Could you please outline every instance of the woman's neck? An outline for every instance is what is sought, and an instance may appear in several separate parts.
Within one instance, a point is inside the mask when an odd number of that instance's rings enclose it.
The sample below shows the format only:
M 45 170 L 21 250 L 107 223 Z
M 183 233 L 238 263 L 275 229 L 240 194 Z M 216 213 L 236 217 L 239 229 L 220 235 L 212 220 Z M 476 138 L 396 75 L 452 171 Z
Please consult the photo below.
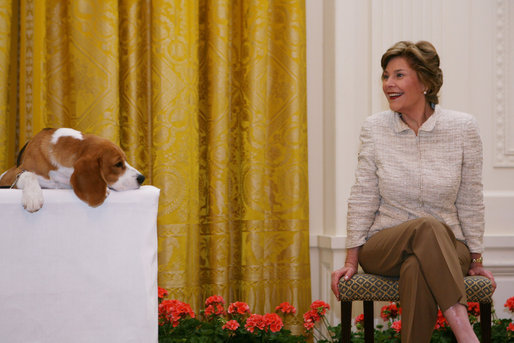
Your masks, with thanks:
M 434 110 L 427 102 L 422 110 L 413 111 L 408 113 L 401 113 L 401 118 L 415 133 L 417 135 L 419 129 L 428 118 L 433 114 Z

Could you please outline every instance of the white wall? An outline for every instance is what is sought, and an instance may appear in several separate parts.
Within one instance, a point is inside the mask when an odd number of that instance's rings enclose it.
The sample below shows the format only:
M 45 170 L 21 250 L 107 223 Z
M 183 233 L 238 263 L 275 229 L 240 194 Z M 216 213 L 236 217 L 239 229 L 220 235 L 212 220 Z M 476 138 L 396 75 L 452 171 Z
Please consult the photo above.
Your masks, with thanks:
M 399 40 L 427 40 L 432 42 L 438 50 L 444 75 L 444 82 L 440 95 L 441 106 L 474 114 L 479 123 L 484 147 L 484 165 L 483 178 L 486 209 L 485 266 L 495 273 L 499 285 L 494 297 L 497 313 L 501 318 L 509 315 L 502 310 L 505 300 L 514 294 L 514 0 L 431 0 L 306 0 L 307 26 L 307 64 L 309 139 L 309 174 L 312 288 L 313 298 L 328 301 L 338 309 L 337 303 L 330 291 L 330 271 L 343 265 L 347 200 L 354 177 L 358 147 L 358 137 L 363 120 L 370 114 L 388 108 L 380 86 L 380 58 L 387 48 Z M 339 309 L 332 313 L 339 318 Z

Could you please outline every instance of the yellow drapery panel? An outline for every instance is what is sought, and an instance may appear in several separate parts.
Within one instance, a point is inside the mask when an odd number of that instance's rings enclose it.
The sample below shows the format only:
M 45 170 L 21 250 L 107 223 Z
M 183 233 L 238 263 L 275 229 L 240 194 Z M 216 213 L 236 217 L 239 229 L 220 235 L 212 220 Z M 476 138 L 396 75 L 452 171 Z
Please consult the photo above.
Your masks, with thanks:
M 138 0 L 12 0 L 0 4 L 0 70 L 0 112 L 1 166 L 3 170 L 14 163 L 16 149 L 43 127 L 65 126 L 101 135 L 119 143 L 125 151 L 131 164 L 149 176 L 148 182 L 161 189 L 158 223 L 159 247 L 159 285 L 168 289 L 172 297 L 188 302 L 198 310 L 207 296 L 217 294 L 229 301 L 247 301 L 255 313 L 271 311 L 281 302 L 288 301 L 304 312 L 310 303 L 310 278 L 309 267 L 305 46 L 305 17 L 303 1 L 277 0 L 220 0 L 216 1 Z
M 18 40 L 12 38 L 17 36 L 15 33 L 16 29 L 13 22 L 13 17 L 17 17 L 17 13 L 13 13 L 13 7 L 9 1 L 3 1 L 0 5 L 0 161 L 1 163 L 0 167 L 2 171 L 14 162 L 15 156 L 15 135 L 9 134 L 15 131 L 15 122 L 13 119 L 16 115 L 16 109 L 11 108 L 9 104 L 11 100 L 11 92 L 9 91 L 13 77 L 16 81 L 16 75 L 11 69 L 17 70 L 16 59 L 11 57 L 18 48 L 12 44 Z

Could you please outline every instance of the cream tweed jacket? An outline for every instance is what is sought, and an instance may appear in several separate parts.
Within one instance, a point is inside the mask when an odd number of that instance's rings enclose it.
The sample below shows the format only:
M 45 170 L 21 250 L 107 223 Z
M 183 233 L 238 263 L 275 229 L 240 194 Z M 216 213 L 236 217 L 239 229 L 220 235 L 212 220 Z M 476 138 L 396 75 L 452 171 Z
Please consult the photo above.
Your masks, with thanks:
M 400 114 L 392 111 L 381 112 L 368 117 L 363 126 L 360 137 L 361 143 L 358 159 L 355 184 L 352 188 L 348 204 L 347 235 L 346 248 L 361 246 L 373 235 L 383 229 L 394 226 L 411 219 L 430 216 L 450 226 L 456 237 L 467 245 L 471 252 L 479 253 L 483 252 L 484 212 L 482 176 L 482 145 L 476 120 L 469 114 L 443 109 L 436 104 L 434 112 L 420 128 L 417 136 L 401 119 Z

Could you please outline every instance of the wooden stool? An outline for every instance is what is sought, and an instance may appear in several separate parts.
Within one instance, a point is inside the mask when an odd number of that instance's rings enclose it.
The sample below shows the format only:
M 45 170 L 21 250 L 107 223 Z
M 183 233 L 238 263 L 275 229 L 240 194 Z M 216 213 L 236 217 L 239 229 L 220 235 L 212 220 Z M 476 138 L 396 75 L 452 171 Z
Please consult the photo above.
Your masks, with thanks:
M 341 302 L 341 342 L 346 343 L 350 343 L 351 336 L 352 304 L 353 301 L 363 301 L 364 307 L 364 335 L 366 343 L 374 343 L 374 324 L 373 301 L 399 301 L 399 282 L 397 278 L 391 278 L 370 274 L 356 274 L 348 281 L 341 279 L 338 285 Z M 468 302 L 478 302 L 480 306 L 480 321 L 482 336 L 482 343 L 491 343 L 491 308 L 493 289 L 491 281 L 485 277 L 481 276 L 468 276 L 464 278 L 466 294 Z

